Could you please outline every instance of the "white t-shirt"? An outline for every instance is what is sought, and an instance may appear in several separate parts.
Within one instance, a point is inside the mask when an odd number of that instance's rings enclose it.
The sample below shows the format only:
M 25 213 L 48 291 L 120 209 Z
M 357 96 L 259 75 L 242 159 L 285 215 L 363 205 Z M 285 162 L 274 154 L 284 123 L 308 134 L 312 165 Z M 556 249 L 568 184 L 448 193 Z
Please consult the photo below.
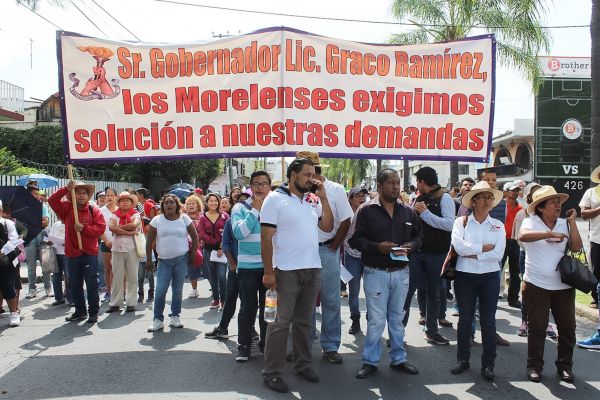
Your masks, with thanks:
M 579 204 L 580 207 L 586 207 L 592 209 L 596 208 L 600 206 L 600 200 L 597 195 L 595 187 L 587 190 L 584 194 Z M 590 241 L 595 243 L 600 244 L 600 214 L 590 220 L 590 228 L 589 233 L 590 237 Z
M 324 242 L 336 236 L 340 223 L 353 217 L 353 212 L 344 189 L 343 186 L 338 183 L 325 179 L 324 184 L 329 205 L 332 211 L 334 222 L 334 226 L 332 232 L 324 232 L 318 228 L 318 234 L 319 242 Z
M 164 215 L 159 215 L 153 218 L 149 224 L 157 229 L 156 248 L 157 252 L 160 259 L 169 259 L 181 256 L 185 254 L 189 251 L 188 236 L 187 227 L 193 222 L 187 214 L 181 214 L 179 218 L 172 221 L 165 218 Z
M 106 223 L 106 226 L 104 234 L 106 238 L 106 240 L 112 242 L 114 238 L 112 233 L 109 229 L 109 222 L 110 218 L 113 213 L 113 212 L 108 209 L 106 205 L 100 208 L 100 210 Z
M 302 199 L 281 189 L 278 189 L 265 198 L 260 214 L 261 224 L 277 228 L 273 237 L 273 255 L 274 267 L 284 271 L 315 268 L 321 268 L 319 253 L 317 226 L 322 213 L 321 203 L 316 195 L 309 193 Z
M 53 242 L 53 247 L 55 248 L 58 255 L 65 255 L 65 225 L 58 219 L 51 227 L 48 236 L 48 240 Z
M 526 254 L 525 263 L 525 272 L 523 279 L 527 282 L 544 289 L 551 290 L 560 290 L 572 288 L 561 282 L 560 273 L 556 268 L 565 251 L 567 240 L 565 239 L 561 243 L 542 240 L 531 242 L 523 242 Z M 540 231 L 551 231 L 537 215 L 531 215 L 523 221 L 520 233 L 525 230 Z M 568 235 L 568 229 L 566 219 L 559 218 L 553 230 L 552 231 Z
M 111 251 L 114 252 L 131 252 L 136 251 L 135 240 L 133 236 L 125 235 L 113 235 L 113 243 Z M 131 218 L 132 222 L 139 221 L 138 230 L 141 229 L 141 219 L 140 214 L 136 212 Z M 114 223 L 118 226 L 119 222 L 119 218 L 115 213 L 111 214 L 107 224 L 110 225 L 112 220 L 116 222 Z

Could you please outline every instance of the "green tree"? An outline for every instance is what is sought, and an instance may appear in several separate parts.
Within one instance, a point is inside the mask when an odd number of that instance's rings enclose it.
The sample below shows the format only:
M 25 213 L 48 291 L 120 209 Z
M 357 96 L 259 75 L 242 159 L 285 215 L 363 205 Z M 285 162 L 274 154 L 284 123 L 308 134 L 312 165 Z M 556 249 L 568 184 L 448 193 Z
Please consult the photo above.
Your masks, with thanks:
M 339 158 L 333 159 L 323 159 L 323 163 L 329 165 L 329 167 L 323 170 L 325 176 L 330 180 L 341 184 L 347 188 L 360 185 L 367 176 L 372 173 L 372 165 L 368 159 L 345 159 Z
M 537 56 L 541 52 L 548 53 L 550 36 L 547 30 L 542 27 L 542 20 L 546 12 L 546 1 L 540 0 L 392 0 L 392 15 L 402 21 L 406 19 L 415 24 L 416 28 L 407 32 L 396 34 L 391 37 L 390 42 L 398 44 L 413 44 L 454 40 L 462 39 L 472 34 L 475 29 L 483 29 L 496 35 L 498 61 L 502 64 L 517 69 L 531 82 L 535 91 L 539 85 L 540 69 Z M 450 184 L 455 185 L 458 181 L 458 162 L 451 162 Z
M 42 171 L 32 168 L 24 167 L 19 161 L 7 148 L 3 147 L 4 148 L 0 148 L 0 175 L 22 175 L 40 172 Z

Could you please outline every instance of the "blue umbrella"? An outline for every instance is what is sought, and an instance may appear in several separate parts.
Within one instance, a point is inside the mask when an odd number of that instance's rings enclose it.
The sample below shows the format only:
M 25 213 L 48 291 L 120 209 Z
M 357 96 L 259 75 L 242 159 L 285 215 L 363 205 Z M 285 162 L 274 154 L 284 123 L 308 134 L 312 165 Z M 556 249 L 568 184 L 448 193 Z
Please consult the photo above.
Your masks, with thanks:
M 45 189 L 51 187 L 58 186 L 59 182 L 57 178 L 44 174 L 31 174 L 27 175 L 21 176 L 17 178 L 17 184 L 21 186 L 26 186 L 29 181 L 37 181 L 37 187 L 41 189 Z
M 176 188 L 171 190 L 168 192 L 175 195 L 181 200 L 183 200 L 185 198 L 186 198 L 192 194 L 194 192 L 192 190 L 180 188 Z

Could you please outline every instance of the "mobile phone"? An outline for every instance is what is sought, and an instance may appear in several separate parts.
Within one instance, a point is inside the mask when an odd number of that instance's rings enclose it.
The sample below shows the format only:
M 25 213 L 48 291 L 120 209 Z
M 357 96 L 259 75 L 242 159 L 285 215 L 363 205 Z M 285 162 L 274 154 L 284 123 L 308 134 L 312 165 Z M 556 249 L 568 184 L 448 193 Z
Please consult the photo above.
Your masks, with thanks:
M 312 193 L 316 193 L 317 189 L 318 189 L 318 185 L 315 183 L 313 183 L 310 189 L 311 194 Z

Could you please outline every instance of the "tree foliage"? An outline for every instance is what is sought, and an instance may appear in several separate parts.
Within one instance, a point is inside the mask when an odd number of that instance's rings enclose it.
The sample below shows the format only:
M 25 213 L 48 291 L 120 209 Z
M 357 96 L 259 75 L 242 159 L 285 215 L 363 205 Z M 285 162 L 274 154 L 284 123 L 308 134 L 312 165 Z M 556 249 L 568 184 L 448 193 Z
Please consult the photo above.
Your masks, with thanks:
M 0 175 L 22 175 L 34 173 L 44 172 L 33 168 L 24 167 L 19 161 L 7 148 L 3 147 L 4 148 L 0 148 Z
M 546 1 L 540 0 L 392 0 L 392 14 L 399 20 L 407 20 L 415 24 L 416 29 L 393 35 L 389 42 L 400 44 L 414 44 L 462 39 L 470 35 L 475 28 L 482 28 L 496 35 L 498 60 L 501 64 L 515 68 L 526 76 L 536 90 L 539 85 L 540 68 L 537 57 L 540 52 L 548 53 L 551 39 L 548 31 L 542 27 L 542 21 L 546 13 Z
M 330 180 L 341 184 L 347 188 L 363 185 L 363 182 L 366 177 L 372 174 L 372 165 L 368 159 L 350 159 L 336 158 L 334 159 L 323 159 L 323 163 L 329 165 L 329 167 L 323 169 L 323 174 Z

